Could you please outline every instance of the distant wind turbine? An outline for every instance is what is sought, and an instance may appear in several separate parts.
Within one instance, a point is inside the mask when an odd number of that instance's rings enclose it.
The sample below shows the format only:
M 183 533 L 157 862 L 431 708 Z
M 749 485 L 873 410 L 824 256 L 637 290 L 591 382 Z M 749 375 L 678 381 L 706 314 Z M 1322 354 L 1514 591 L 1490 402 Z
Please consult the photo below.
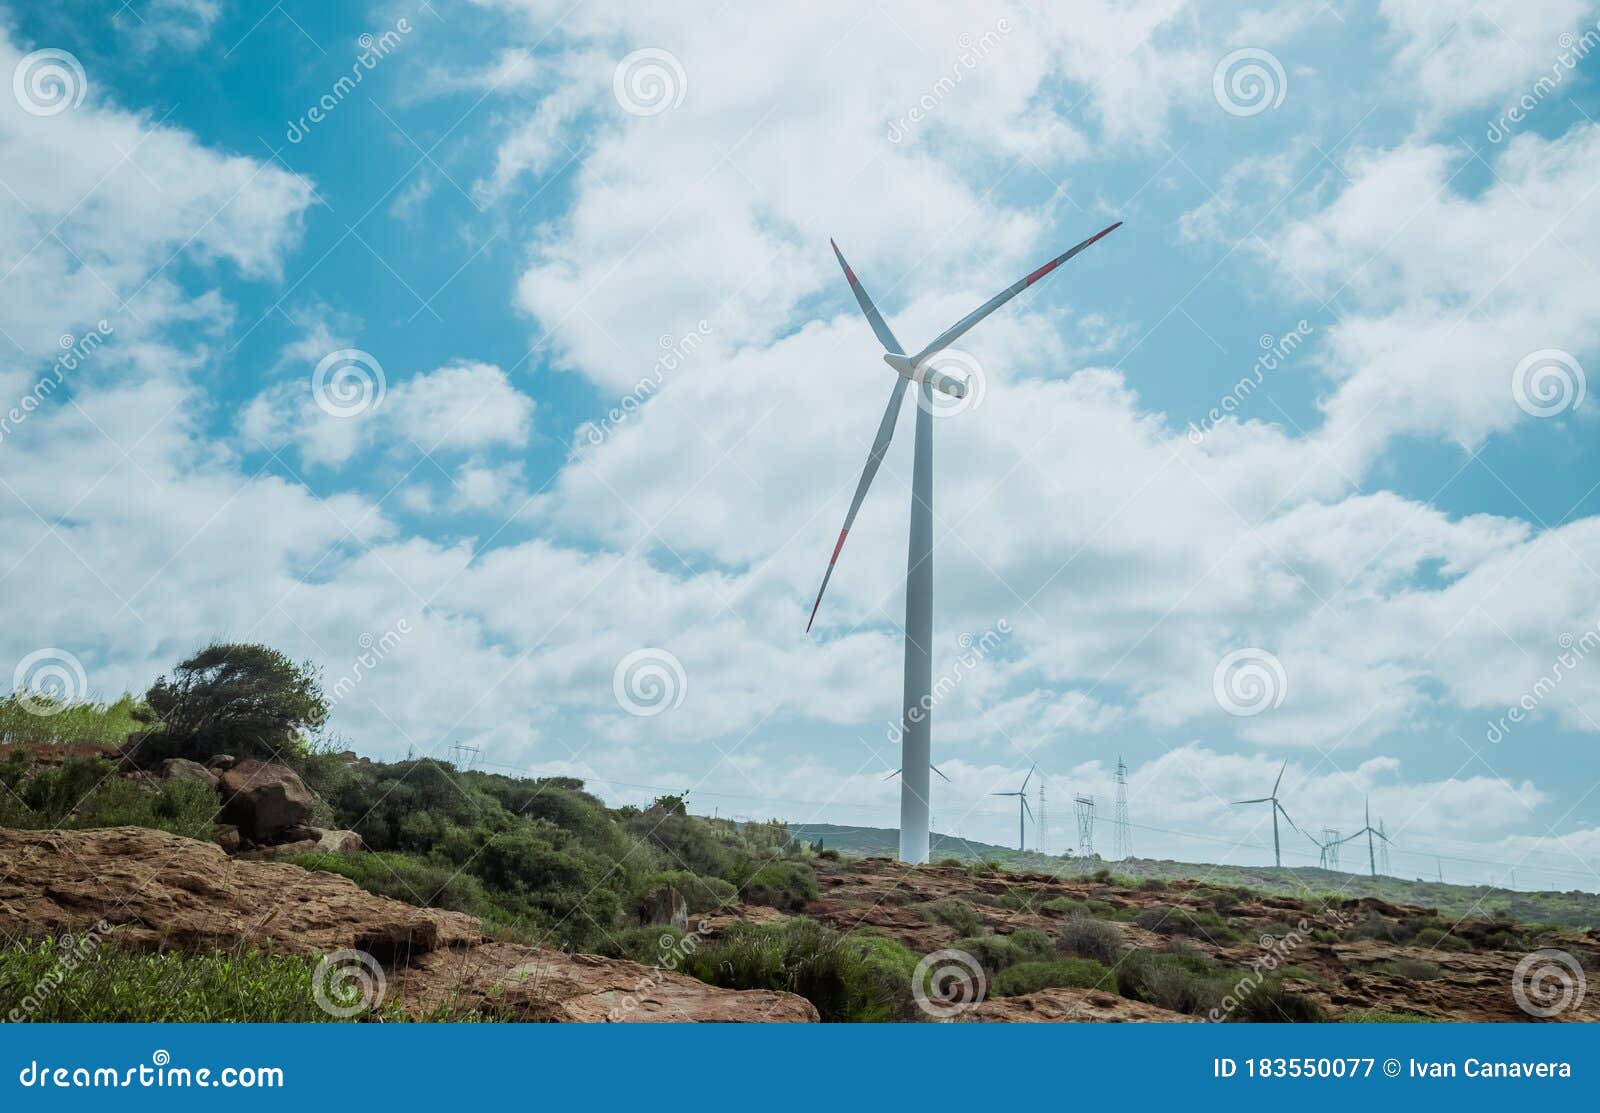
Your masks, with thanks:
M 1279 801 L 1277 793 L 1287 764 L 1285 760 L 1270 795 L 1265 797 L 1232 802 L 1234 806 L 1267 803 L 1271 804 L 1273 822 L 1275 865 L 1281 869 L 1281 851 L 1278 820 L 1279 813 L 1295 832 L 1306 833 L 1297 826 Z
M 1027 802 L 1026 787 L 1036 767 L 1034 764 L 1030 769 L 1018 791 L 1010 792 L 997 792 L 990 795 L 1009 797 L 1016 797 L 1019 802 L 1019 851 L 1025 851 L 1025 818 L 1032 818 L 1031 808 Z
M 902 861 L 915 864 L 927 862 L 929 838 L 932 680 L 933 394 L 935 390 L 958 399 L 966 396 L 969 384 L 932 366 L 933 358 L 994 311 L 1119 226 L 1120 221 L 1086 239 L 1025 276 L 948 328 L 914 356 L 908 357 L 840 251 L 830 242 L 858 303 L 885 352 L 883 358 L 898 374 L 816 598 L 806 630 L 810 630 L 844 543 L 890 443 L 908 384 L 918 384 L 919 402 L 914 435 L 911 514 L 907 574 L 902 733 L 902 781 L 899 854 Z
M 1340 842 L 1350 841 L 1366 834 L 1369 847 L 1369 867 L 1371 876 L 1377 877 L 1376 859 L 1374 837 L 1381 840 L 1385 843 L 1393 844 L 1385 833 L 1372 827 L 1370 820 L 1370 798 L 1365 800 L 1365 826 L 1347 837 Z

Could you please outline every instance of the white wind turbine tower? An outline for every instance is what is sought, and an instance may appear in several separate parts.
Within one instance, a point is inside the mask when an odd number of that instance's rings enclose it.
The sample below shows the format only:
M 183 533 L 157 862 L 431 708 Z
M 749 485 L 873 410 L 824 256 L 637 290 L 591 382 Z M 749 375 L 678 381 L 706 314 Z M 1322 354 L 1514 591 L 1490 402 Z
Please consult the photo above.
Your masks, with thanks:
M 1287 765 L 1287 760 L 1284 761 L 1270 796 L 1233 802 L 1235 806 L 1262 803 L 1269 803 L 1272 809 L 1275 861 L 1275 866 L 1281 867 L 1281 850 L 1278 821 L 1278 817 L 1280 813 L 1293 829 L 1304 834 L 1289 816 L 1277 796 L 1278 790 Z
M 1036 768 L 1034 764 L 1030 769 L 1018 791 L 1009 792 L 996 792 L 991 795 L 1017 798 L 1019 803 L 1019 851 L 1025 851 L 1025 819 L 1032 816 L 1031 809 L 1027 800 L 1026 787 Z
M 912 498 L 907 573 L 902 734 L 902 778 L 899 858 L 918 865 L 928 860 L 930 793 L 932 676 L 933 424 L 933 394 L 935 390 L 958 399 L 966 396 L 968 384 L 932 366 L 935 357 L 991 313 L 1119 226 L 1119 221 L 1044 264 L 948 328 L 914 356 L 908 357 L 835 243 L 831 245 L 860 307 L 885 352 L 883 360 L 898 373 L 866 463 L 824 575 L 807 627 L 809 631 L 847 536 L 891 440 L 908 384 L 918 385 L 918 409 L 914 436 Z

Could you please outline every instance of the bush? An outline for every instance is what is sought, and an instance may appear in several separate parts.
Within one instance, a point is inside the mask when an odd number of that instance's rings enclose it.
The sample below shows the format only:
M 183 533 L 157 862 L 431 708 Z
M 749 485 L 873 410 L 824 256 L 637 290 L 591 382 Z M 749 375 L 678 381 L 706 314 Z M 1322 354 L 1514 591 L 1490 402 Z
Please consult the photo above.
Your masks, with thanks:
M 636 885 L 632 895 L 634 904 L 664 887 L 672 887 L 683 897 L 689 914 L 694 915 L 714 910 L 737 901 L 738 891 L 735 885 L 718 877 L 700 877 L 686 870 L 666 870 L 645 875 Z
M 201 761 L 220 753 L 271 760 L 305 749 L 305 736 L 322 728 L 329 712 L 314 666 L 309 662 L 297 665 L 281 652 L 260 644 L 217 644 L 209 646 L 177 665 L 170 677 L 159 678 L 146 693 L 147 712 L 161 728 L 147 735 L 138 746 L 135 759 L 147 767 L 167 757 L 182 757 Z
M 1208 910 L 1194 911 L 1178 906 L 1154 905 L 1139 912 L 1134 919 L 1136 925 L 1161 935 L 1185 935 L 1206 940 L 1215 944 L 1224 944 L 1238 941 L 1239 935 L 1218 914 Z
M 124 695 L 111 704 L 90 701 L 65 704 L 39 692 L 30 692 L 25 703 L 18 692 L 0 699 L 0 739 L 9 745 L 44 745 L 54 743 L 96 743 L 107 746 L 119 746 L 129 734 L 144 727 L 147 710 L 131 695 Z M 41 704 L 48 713 L 40 714 Z
M 1372 967 L 1374 971 L 1409 980 L 1418 981 L 1436 980 L 1442 976 L 1442 970 L 1438 965 L 1424 960 L 1411 958 L 1400 958 L 1376 964 Z
M 923 915 L 930 920 L 955 929 L 958 935 L 977 935 L 985 929 L 984 920 L 970 904 L 956 899 L 942 899 L 924 907 L 922 911 Z
M 742 989 L 771 989 L 796 993 L 812 1001 L 824 1021 L 881 1021 L 917 1019 L 911 996 L 911 982 L 918 958 L 896 940 L 879 936 L 843 935 L 813 920 L 797 918 L 779 923 L 733 925 L 724 935 L 697 948 L 684 964 L 685 971 L 713 985 Z
M 1004 969 L 1023 962 L 1048 960 L 1055 957 L 1055 946 L 1047 935 L 1037 929 L 1025 928 L 1008 935 L 987 935 L 962 938 L 951 945 L 953 949 L 967 953 L 977 960 L 991 979 Z
M 1437 927 L 1425 927 L 1415 935 L 1413 941 L 1414 945 L 1447 952 L 1460 952 L 1472 950 L 1470 943 L 1450 933 L 1448 929 Z
M 158 829 L 197 839 L 208 840 L 218 808 L 217 793 L 205 783 L 179 781 L 138 781 L 119 775 L 113 763 L 100 759 L 73 759 L 53 768 L 30 765 L 27 754 L 13 751 L 0 766 L 0 826 L 24 829 L 81 829 L 130 825 Z
M 808 904 L 819 895 L 814 875 L 809 867 L 799 862 L 775 862 L 761 867 L 739 887 L 739 891 L 746 902 L 788 911 L 803 911 Z
M 1134 951 L 1123 958 L 1116 971 L 1118 989 L 1121 995 L 1175 1011 L 1236 1021 L 1275 1022 L 1314 1022 L 1326 1019 L 1316 1003 L 1285 989 L 1277 976 L 1264 976 L 1253 971 L 1228 969 L 1193 950 L 1176 948 L 1169 952 Z
M 1084 958 L 1057 958 L 1052 960 L 1022 962 L 1000 972 L 990 983 L 990 992 L 996 996 L 1017 996 L 1048 988 L 1110 988 L 1114 983 L 1114 976 L 1110 970 L 1099 962 Z
M 1122 934 L 1113 924 L 1085 917 L 1075 917 L 1068 920 L 1057 933 L 1057 945 L 1062 951 L 1107 964 L 1115 964 L 1124 950 Z

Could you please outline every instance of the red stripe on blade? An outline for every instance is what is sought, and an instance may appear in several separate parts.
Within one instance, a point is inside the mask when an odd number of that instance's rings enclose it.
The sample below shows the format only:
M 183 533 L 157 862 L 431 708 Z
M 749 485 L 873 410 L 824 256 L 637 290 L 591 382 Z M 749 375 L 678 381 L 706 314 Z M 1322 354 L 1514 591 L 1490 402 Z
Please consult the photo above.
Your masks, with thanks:
M 1045 264 L 1026 277 L 1025 282 L 1026 285 L 1031 285 L 1054 270 L 1059 264 L 1059 260 Z
M 849 530 L 843 529 L 840 534 L 830 560 L 830 566 L 836 562 Z

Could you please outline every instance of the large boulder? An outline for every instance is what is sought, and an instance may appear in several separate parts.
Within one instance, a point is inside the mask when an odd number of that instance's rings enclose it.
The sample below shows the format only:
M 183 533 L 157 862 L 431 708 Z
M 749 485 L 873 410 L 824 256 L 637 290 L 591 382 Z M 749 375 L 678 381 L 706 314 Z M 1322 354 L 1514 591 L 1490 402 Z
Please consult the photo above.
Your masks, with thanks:
M 686 901 L 676 888 L 665 885 L 646 894 L 639 899 L 637 912 L 641 925 L 669 925 L 687 931 L 688 910 Z
M 222 797 L 222 821 L 237 826 L 244 837 L 258 843 L 279 841 L 278 836 L 288 829 L 306 824 L 313 811 L 317 799 L 293 771 L 286 766 L 244 758 L 220 774 L 219 787 Z
M 217 774 L 199 763 L 183 758 L 170 758 L 163 761 L 159 768 L 160 777 L 170 780 L 188 780 L 214 787 L 218 782 Z

